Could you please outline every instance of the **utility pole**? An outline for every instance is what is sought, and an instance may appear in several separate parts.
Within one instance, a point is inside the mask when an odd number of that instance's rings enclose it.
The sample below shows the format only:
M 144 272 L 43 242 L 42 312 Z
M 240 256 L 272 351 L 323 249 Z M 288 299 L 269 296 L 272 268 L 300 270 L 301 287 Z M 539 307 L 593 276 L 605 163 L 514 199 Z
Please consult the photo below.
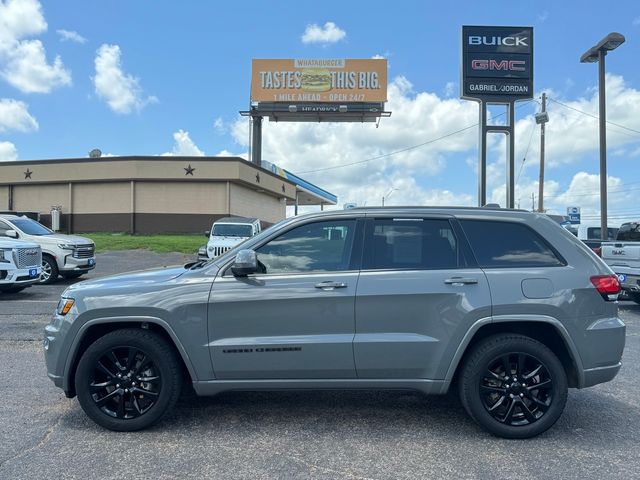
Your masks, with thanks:
M 532 211 L 535 211 L 535 196 L 533 192 L 531 193 L 532 205 Z
M 546 93 L 542 92 L 541 112 L 535 115 L 536 123 L 540 124 L 541 128 L 540 149 L 540 160 L 539 183 L 538 206 L 538 212 L 544 212 L 544 173 L 545 151 L 545 125 L 549 118 L 548 114 L 546 111 Z

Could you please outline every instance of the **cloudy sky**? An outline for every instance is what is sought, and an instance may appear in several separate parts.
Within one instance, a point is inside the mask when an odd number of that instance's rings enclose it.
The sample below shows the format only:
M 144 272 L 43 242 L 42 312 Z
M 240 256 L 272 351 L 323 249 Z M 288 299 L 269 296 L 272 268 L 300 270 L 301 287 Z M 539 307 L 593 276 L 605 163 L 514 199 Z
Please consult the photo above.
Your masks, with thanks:
M 607 58 L 607 100 L 610 215 L 613 224 L 640 215 L 640 3 L 635 0 L 621 0 L 601 9 L 602 2 L 583 1 L 491 2 L 393 2 L 350 2 L 327 0 L 319 4 L 280 2 L 173 2 L 0 0 L 0 160 L 84 157 L 93 147 L 113 155 L 247 155 L 249 134 L 247 121 L 237 114 L 249 104 L 251 58 L 388 58 L 390 79 L 388 109 L 394 113 L 377 127 L 372 124 L 265 123 L 263 157 L 338 195 L 341 202 L 376 205 L 387 195 L 386 205 L 475 205 L 477 201 L 477 103 L 459 100 L 460 25 L 531 25 L 535 32 L 535 96 L 547 91 L 550 121 L 547 125 L 545 204 L 551 213 L 564 213 L 567 206 L 582 206 L 584 220 L 598 222 L 598 127 L 597 64 L 579 64 L 579 56 L 608 32 L 619 31 L 628 41 Z M 539 130 L 532 117 L 541 108 L 537 100 L 518 106 L 516 132 L 516 202 L 529 210 L 538 191 Z M 490 137 L 489 189 L 491 200 L 504 205 L 505 149 L 501 136 Z

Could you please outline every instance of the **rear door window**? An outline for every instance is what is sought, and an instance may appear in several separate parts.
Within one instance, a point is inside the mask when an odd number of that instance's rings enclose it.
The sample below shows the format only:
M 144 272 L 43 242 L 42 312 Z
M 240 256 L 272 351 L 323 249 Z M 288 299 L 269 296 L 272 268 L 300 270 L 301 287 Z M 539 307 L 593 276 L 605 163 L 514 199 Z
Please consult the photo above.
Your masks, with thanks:
M 489 221 L 479 220 L 460 220 L 480 267 L 487 268 L 514 267 L 536 267 L 561 266 L 565 264 L 543 238 L 526 225 L 512 222 Z
M 368 223 L 365 235 L 365 246 L 363 262 L 363 269 L 392 269 L 396 270 L 409 269 L 451 269 L 458 268 L 459 262 L 458 243 L 449 221 L 444 219 L 433 219 L 411 218 L 409 219 L 375 219 Z

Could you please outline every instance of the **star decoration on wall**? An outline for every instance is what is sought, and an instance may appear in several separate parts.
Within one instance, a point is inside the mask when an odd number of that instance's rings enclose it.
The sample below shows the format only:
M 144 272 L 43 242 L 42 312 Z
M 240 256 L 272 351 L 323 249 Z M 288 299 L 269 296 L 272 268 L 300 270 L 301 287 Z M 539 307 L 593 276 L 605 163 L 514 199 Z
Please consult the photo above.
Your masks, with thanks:
M 194 176 L 195 167 L 192 167 L 190 163 L 187 168 L 186 166 L 184 169 L 185 171 L 185 176 L 188 175 Z
M 31 170 L 28 168 L 27 169 L 24 173 L 25 177 L 25 179 L 31 179 L 33 171 L 29 171 Z
M 260 183 L 260 177 L 259 173 L 256 173 L 256 182 L 259 183 Z

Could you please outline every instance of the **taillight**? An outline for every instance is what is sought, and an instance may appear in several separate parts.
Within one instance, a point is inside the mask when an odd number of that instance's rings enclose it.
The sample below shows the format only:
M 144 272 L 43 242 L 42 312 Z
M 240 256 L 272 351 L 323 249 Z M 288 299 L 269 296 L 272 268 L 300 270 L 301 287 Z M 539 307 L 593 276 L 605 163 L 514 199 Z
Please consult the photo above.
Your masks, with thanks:
M 590 277 L 590 281 L 601 295 L 607 300 L 616 300 L 618 295 L 621 290 L 619 280 L 616 275 L 598 275 Z

